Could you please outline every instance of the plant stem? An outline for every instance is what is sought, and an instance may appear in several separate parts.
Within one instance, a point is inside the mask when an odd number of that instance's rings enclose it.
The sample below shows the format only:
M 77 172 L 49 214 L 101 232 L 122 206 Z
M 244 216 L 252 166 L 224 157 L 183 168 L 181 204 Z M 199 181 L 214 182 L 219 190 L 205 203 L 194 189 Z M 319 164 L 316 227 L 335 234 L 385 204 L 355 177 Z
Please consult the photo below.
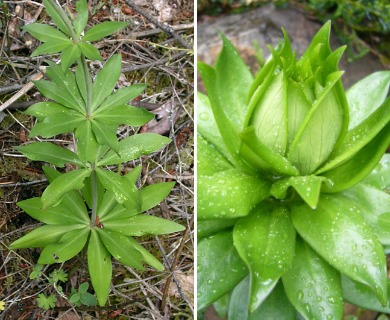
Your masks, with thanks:
M 91 175 L 92 193 L 92 211 L 90 225 L 91 228 L 95 227 L 96 223 L 97 205 L 98 196 L 97 189 L 97 183 L 96 172 L 94 168 Z

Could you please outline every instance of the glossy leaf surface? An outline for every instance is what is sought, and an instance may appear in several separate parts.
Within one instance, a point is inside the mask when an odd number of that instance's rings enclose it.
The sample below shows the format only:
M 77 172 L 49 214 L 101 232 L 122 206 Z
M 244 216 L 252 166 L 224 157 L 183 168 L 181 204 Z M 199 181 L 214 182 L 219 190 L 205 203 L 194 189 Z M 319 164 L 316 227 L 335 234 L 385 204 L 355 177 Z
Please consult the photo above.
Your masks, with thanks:
M 141 95 L 144 90 L 146 89 L 146 85 L 144 84 L 133 84 L 133 85 L 126 87 L 118 89 L 118 90 L 106 98 L 102 104 L 98 107 L 99 112 L 110 109 L 112 107 L 116 106 L 125 105 L 130 101 Z
M 341 283 L 340 274 L 312 250 L 309 245 L 299 238 L 296 241 L 295 255 L 292 266 L 282 277 L 284 286 L 288 297 L 291 302 L 301 315 L 306 319 L 342 319 L 343 307 Z
M 233 218 L 247 215 L 257 204 L 269 195 L 269 186 L 268 182 L 259 179 L 245 174 L 236 169 L 219 172 L 212 176 L 204 176 L 199 178 L 197 187 L 198 193 L 198 219 Z
M 132 237 L 128 237 L 129 240 L 132 244 L 135 249 L 141 253 L 143 258 L 142 258 L 144 262 L 159 271 L 164 271 L 164 267 L 160 261 L 153 255 L 149 252 L 133 238 Z
M 355 280 L 368 285 L 374 290 L 381 301 L 386 301 L 387 290 L 386 287 L 386 262 L 382 247 L 371 229 L 360 214 L 358 208 L 349 200 L 338 195 L 322 195 L 316 210 L 311 209 L 304 204 L 300 205 L 293 205 L 291 210 L 292 214 L 291 216 L 295 227 L 302 238 L 321 256 L 331 265 L 344 274 Z
M 100 108 L 93 114 L 95 114 L 94 118 L 99 120 L 107 124 L 117 126 L 121 124 L 126 124 L 132 126 L 139 126 L 143 125 L 149 121 L 154 118 L 154 115 L 145 109 L 126 105 L 118 105 L 110 107 L 109 109 L 104 108 Z
M 353 304 L 365 309 L 369 309 L 388 314 L 390 314 L 390 299 L 383 305 L 379 302 L 377 298 L 370 288 L 345 276 L 343 276 L 342 279 L 343 295 L 345 300 Z M 390 296 L 390 282 L 388 279 L 387 288 L 389 298 Z
M 249 308 L 250 312 L 255 311 L 271 292 L 281 276 L 290 266 L 293 260 L 295 244 L 295 230 L 290 220 L 288 210 L 282 207 L 273 207 L 266 203 L 262 203 L 248 216 L 238 220 L 233 231 L 233 236 L 234 244 L 240 256 L 246 263 L 250 271 L 250 289 Z
M 152 184 L 141 189 L 140 193 L 142 200 L 141 212 L 143 212 L 150 209 L 154 207 L 164 200 L 168 195 L 176 183 L 174 182 L 161 182 L 163 183 L 158 183 Z
M 221 232 L 210 237 L 202 239 L 197 245 L 198 254 L 197 302 L 198 310 L 202 310 L 215 301 L 234 288 L 248 273 L 246 266 L 239 256 L 234 246 L 231 232 Z
M 380 71 L 369 75 L 352 86 L 346 93 L 350 112 L 350 120 L 349 127 L 350 129 L 355 127 L 361 123 L 368 117 L 383 103 L 388 94 L 390 83 L 390 71 Z

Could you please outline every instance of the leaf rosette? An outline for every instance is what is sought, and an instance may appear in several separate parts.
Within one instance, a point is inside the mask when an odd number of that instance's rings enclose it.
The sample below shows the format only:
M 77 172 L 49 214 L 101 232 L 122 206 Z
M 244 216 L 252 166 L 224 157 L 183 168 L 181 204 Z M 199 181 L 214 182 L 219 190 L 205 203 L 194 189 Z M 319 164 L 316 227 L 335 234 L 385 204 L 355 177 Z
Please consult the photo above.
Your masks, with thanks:
M 283 45 L 271 50 L 271 57 L 254 78 L 229 41 L 222 35 L 223 47 L 214 68 L 199 62 L 199 67 L 208 95 L 198 94 L 198 235 L 199 239 L 198 306 L 200 310 L 213 302 L 220 308 L 226 294 L 231 294 L 229 306 L 225 305 L 225 310 L 229 310 L 229 319 L 256 319 L 281 313 L 277 300 L 286 302 L 284 309 L 286 319 L 294 319 L 293 307 L 306 319 L 341 319 L 344 300 L 365 306 L 367 297 L 376 302 L 372 309 L 389 312 L 388 288 L 384 250 L 389 244 L 388 213 L 390 209 L 390 195 L 384 191 L 390 187 L 386 178 L 388 159 L 384 154 L 390 142 L 390 99 L 386 99 L 390 83 L 390 72 L 377 72 L 360 81 L 345 92 L 341 79 L 343 72 L 337 68 L 344 46 L 332 51 L 329 44 L 330 21 L 318 31 L 305 53 L 298 61 L 285 31 Z M 248 308 L 236 308 L 243 295 L 248 303 Z M 218 271 L 209 257 L 220 256 Z M 230 245 L 220 240 L 222 236 L 233 239 Z M 218 277 L 223 277 L 224 285 L 214 284 Z M 234 272 L 235 276 L 222 276 Z

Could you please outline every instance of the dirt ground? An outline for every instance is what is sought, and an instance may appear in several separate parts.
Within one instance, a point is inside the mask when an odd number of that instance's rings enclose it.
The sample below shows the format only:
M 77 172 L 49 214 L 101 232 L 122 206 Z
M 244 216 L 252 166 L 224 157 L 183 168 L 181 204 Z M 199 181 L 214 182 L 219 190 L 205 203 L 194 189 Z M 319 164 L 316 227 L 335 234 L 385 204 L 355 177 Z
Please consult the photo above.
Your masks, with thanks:
M 123 172 L 142 164 L 140 184 L 146 185 L 164 181 L 176 181 L 176 185 L 166 200 L 148 213 L 173 220 L 187 227 L 185 231 L 164 236 L 144 236 L 138 240 L 164 264 L 166 271 L 160 272 L 150 269 L 141 272 L 124 266 L 115 261 L 109 301 L 106 307 L 75 307 L 60 296 L 54 308 L 47 311 L 37 306 L 37 294 L 57 294 L 47 278 L 54 269 L 65 270 L 69 280 L 60 284 L 68 297 L 72 288 L 77 288 L 81 282 L 89 282 L 86 262 L 82 255 L 62 264 L 44 267 L 42 276 L 37 280 L 30 280 L 29 276 L 38 259 L 40 250 L 32 249 L 10 251 L 7 246 L 12 242 L 37 226 L 36 222 L 15 205 L 17 201 L 41 195 L 47 183 L 41 168 L 43 163 L 30 161 L 13 148 L 37 139 L 29 139 L 29 132 L 36 120 L 24 114 L 25 108 L 44 99 L 34 87 L 28 85 L 30 79 L 39 73 L 39 66 L 45 64 L 44 59 L 59 60 L 57 55 L 29 58 L 30 54 L 40 44 L 20 28 L 24 25 L 35 21 L 51 23 L 40 1 L 12 1 L 0 4 L 0 131 L 0 319 L 193 319 L 194 259 L 193 211 L 194 126 L 193 122 L 194 70 L 193 46 L 194 42 L 194 5 L 192 0 L 142 0 L 128 1 L 89 1 L 89 27 L 103 21 L 125 21 L 130 24 L 127 28 L 96 44 L 104 59 L 115 53 L 122 53 L 123 66 L 121 78 L 117 84 L 118 88 L 135 83 L 146 83 L 148 87 L 145 93 L 134 101 L 132 105 L 145 107 L 155 114 L 155 119 L 139 129 L 143 132 L 154 132 L 170 137 L 173 142 L 161 151 L 125 164 Z M 60 145 L 72 146 L 73 138 L 72 134 L 59 136 L 49 140 Z M 138 130 L 127 126 L 120 126 L 117 133 L 119 138 L 124 138 Z M 59 1 L 74 12 L 75 1 Z M 95 72 L 101 68 L 101 63 L 89 62 Z

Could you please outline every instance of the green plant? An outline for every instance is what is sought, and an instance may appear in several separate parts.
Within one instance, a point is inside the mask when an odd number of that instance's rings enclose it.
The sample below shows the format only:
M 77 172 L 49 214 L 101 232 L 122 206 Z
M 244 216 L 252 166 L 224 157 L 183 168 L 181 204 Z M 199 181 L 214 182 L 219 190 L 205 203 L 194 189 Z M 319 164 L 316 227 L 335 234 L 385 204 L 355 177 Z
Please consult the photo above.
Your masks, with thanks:
M 199 62 L 199 67 L 208 95 L 198 94 L 198 259 L 198 307 L 201 311 L 213 302 L 221 313 L 228 312 L 230 319 L 295 319 L 297 310 L 304 319 L 342 319 L 343 299 L 362 307 L 390 313 L 389 288 L 384 249 L 389 250 L 390 240 L 389 233 L 390 195 L 383 190 L 389 189 L 390 157 L 384 154 L 390 142 L 390 99 L 386 99 L 390 83 L 390 71 L 375 73 L 362 80 L 345 93 L 341 80 L 342 73 L 337 66 L 345 47 L 332 51 L 329 45 L 330 21 L 318 31 L 302 58 L 297 60 L 285 31 L 284 46 L 271 50 L 272 56 L 254 79 L 230 42 L 223 36 L 223 47 L 214 68 Z
M 72 288 L 71 293 L 69 300 L 71 303 L 77 306 L 81 306 L 82 304 L 88 306 L 92 306 L 96 305 L 97 302 L 95 297 L 91 294 L 87 292 L 89 285 L 87 282 L 83 282 L 85 283 L 80 284 L 78 290 Z
M 90 42 L 98 40 L 126 26 L 124 22 L 104 22 L 94 26 L 84 32 L 88 19 L 87 1 L 79 0 L 76 5 L 77 16 L 67 15 L 54 1 L 44 0 L 45 7 L 58 29 L 42 24 L 29 24 L 23 28 L 44 43 L 34 51 L 33 55 L 61 52 L 61 64 L 47 62 L 46 74 L 52 81 L 41 80 L 33 82 L 41 93 L 51 101 L 38 103 L 30 107 L 25 113 L 35 116 L 38 122 L 29 133 L 31 137 L 39 136 L 47 138 L 58 134 L 72 132 L 75 137 L 75 152 L 48 142 L 34 142 L 16 148 L 32 160 L 44 161 L 60 168 L 70 163 L 77 168 L 63 174 L 48 166 L 42 167 L 50 183 L 41 197 L 21 201 L 17 204 L 31 216 L 45 224 L 12 243 L 10 249 L 37 247 L 43 248 L 38 263 L 43 264 L 61 263 L 72 258 L 85 248 L 87 253 L 88 267 L 92 285 L 101 306 L 107 302 L 112 274 L 111 256 L 124 265 L 144 270 L 143 262 L 160 271 L 164 269 L 163 265 L 132 237 L 148 234 L 164 234 L 184 230 L 183 226 L 171 221 L 141 213 L 157 205 L 167 196 L 175 183 L 158 183 L 137 190 L 136 183 L 142 167 L 137 167 L 123 177 L 120 173 L 120 164 L 154 152 L 168 144 L 171 140 L 160 135 L 148 133 L 133 135 L 118 142 L 116 134 L 118 125 L 141 126 L 154 117 L 146 109 L 129 106 L 127 103 L 142 93 L 146 85 L 137 84 L 112 92 L 121 73 L 121 54 L 113 55 L 98 73 L 93 82 L 86 59 L 101 60 L 99 52 Z M 118 173 L 110 171 L 104 167 L 118 165 Z M 69 68 L 76 63 L 73 71 Z

